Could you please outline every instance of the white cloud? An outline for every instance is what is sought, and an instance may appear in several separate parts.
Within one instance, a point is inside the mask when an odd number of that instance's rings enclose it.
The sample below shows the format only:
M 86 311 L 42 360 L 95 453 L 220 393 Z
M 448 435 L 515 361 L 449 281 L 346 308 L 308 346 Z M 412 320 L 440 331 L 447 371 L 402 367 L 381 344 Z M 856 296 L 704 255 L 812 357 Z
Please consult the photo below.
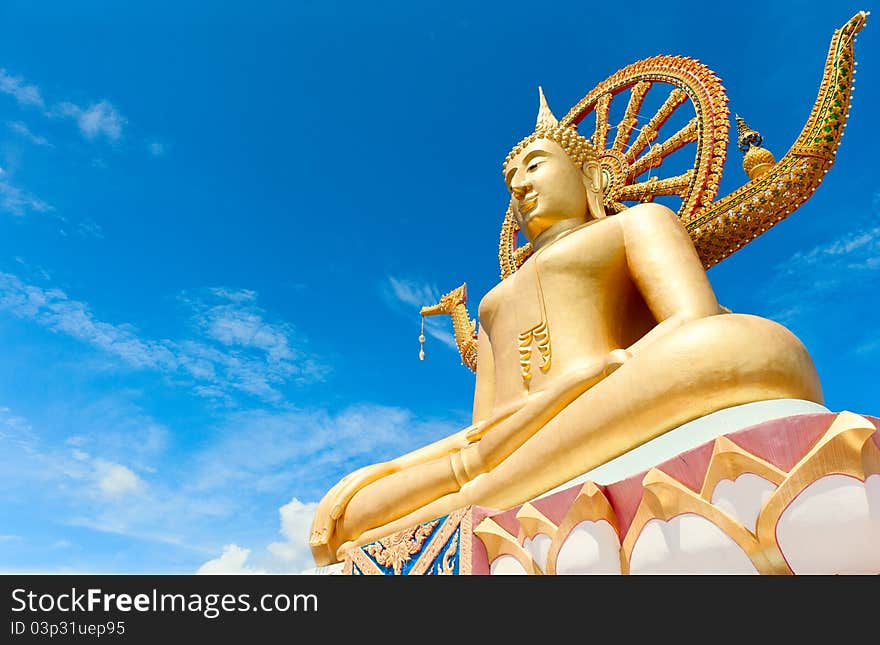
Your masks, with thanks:
M 7 122 L 9 129 L 18 134 L 25 139 L 35 145 L 52 147 L 52 145 L 44 136 L 37 135 L 30 130 L 27 125 L 19 121 Z
M 880 354 L 880 339 L 876 338 L 871 338 L 855 348 L 854 353 L 868 357 L 870 357 L 876 354 Z
M 0 208 L 17 216 L 23 216 L 27 211 L 31 211 L 43 213 L 54 210 L 52 206 L 43 200 L 36 197 L 30 194 L 18 187 L 13 185 L 4 179 L 0 179 Z
M 252 302 L 256 300 L 257 295 L 255 291 L 244 289 L 234 289 L 223 287 L 214 287 L 207 290 L 212 294 L 220 298 L 234 302 Z
M 85 236 L 101 239 L 104 237 L 103 229 L 96 221 L 90 218 L 86 218 L 79 222 L 77 229 L 79 233 Z
M 389 276 L 388 281 L 392 294 L 401 302 L 412 307 L 417 311 L 423 306 L 435 304 L 440 298 L 440 294 L 436 286 L 408 279 Z
M 70 102 L 64 102 L 58 105 L 57 112 L 64 116 L 75 119 L 81 132 L 87 139 L 92 140 L 102 136 L 112 142 L 116 141 L 122 136 L 122 129 L 126 120 L 111 103 L 104 99 L 85 108 Z
M 177 365 L 172 352 L 161 343 L 140 340 L 129 326 L 116 326 L 96 320 L 84 303 L 69 299 L 61 289 L 45 289 L 24 283 L 12 274 L 0 274 L 0 309 L 4 309 L 21 318 L 33 319 L 50 330 L 63 333 L 115 355 L 134 367 L 146 367 L 172 369 Z
M 252 574 L 275 573 L 300 574 L 315 568 L 308 540 L 312 519 L 317 503 L 304 504 L 295 497 L 279 509 L 281 521 L 280 531 L 285 540 L 268 544 L 265 554 L 253 556 L 251 550 L 234 544 L 225 545 L 220 556 L 205 563 L 197 570 L 197 574 Z M 261 564 L 248 564 L 255 560 Z
M 838 307 L 838 303 L 845 301 L 858 305 L 873 302 L 876 298 L 876 286 L 880 280 L 880 225 L 877 220 L 880 209 L 880 193 L 875 198 L 872 212 L 861 213 L 846 219 L 838 219 L 848 225 L 835 238 L 793 255 L 777 265 L 760 293 L 767 306 L 767 316 L 791 328 L 799 334 L 814 334 L 818 337 L 826 337 L 830 331 L 827 327 L 833 319 L 838 327 L 845 322 L 842 317 L 853 315 L 859 309 Z M 860 354 L 870 350 L 870 342 L 854 338 L 850 350 Z M 839 315 L 832 317 L 827 314 L 835 310 Z M 830 335 L 839 336 L 837 328 Z
M 151 155 L 155 157 L 159 157 L 164 156 L 166 150 L 166 146 L 159 142 L 152 142 L 148 144 L 148 149 Z
M 467 425 L 466 412 L 459 421 L 424 419 L 403 408 L 370 404 L 351 405 L 335 414 L 322 410 L 296 410 L 277 412 L 254 410 L 231 413 L 214 432 L 216 440 L 197 457 L 191 472 L 191 485 L 194 490 L 212 490 L 220 486 L 251 491 L 256 494 L 285 490 L 296 491 L 299 499 L 313 500 L 319 498 L 340 478 L 362 466 L 390 459 L 447 436 Z
M 54 406 L 52 423 L 61 427 L 32 429 L 30 421 L 8 409 L 0 409 L 0 489 L 51 514 L 57 526 L 71 525 L 173 547 L 180 558 L 194 558 L 191 570 L 205 562 L 204 571 L 277 572 L 306 572 L 313 567 L 307 536 L 317 501 L 340 477 L 366 464 L 386 460 L 459 430 L 460 423 L 421 419 L 404 409 L 362 403 L 334 414 L 321 410 L 255 410 L 226 413 L 219 424 L 213 421 L 197 429 L 206 442 L 194 452 L 180 454 L 178 443 L 163 440 L 164 430 L 117 394 L 109 400 L 83 404 L 71 401 L 70 408 Z M 265 509 L 281 492 L 290 501 L 279 509 L 275 526 Z M 222 543 L 231 547 L 218 555 Z M 71 539 L 61 531 L 54 537 Z
M 32 320 L 54 332 L 64 334 L 116 357 L 130 367 L 186 376 L 196 381 L 201 396 L 216 392 L 223 397 L 236 390 L 269 401 L 279 401 L 282 397 L 277 387 L 291 382 L 300 384 L 322 379 L 328 370 L 313 358 L 295 350 L 292 345 L 293 331 L 289 324 L 266 322 L 263 312 L 244 297 L 252 292 L 219 291 L 233 295 L 232 303 L 206 304 L 200 300 L 184 300 L 194 306 L 196 327 L 207 336 L 201 340 L 142 339 L 131 325 L 109 323 L 98 320 L 85 303 L 71 299 L 62 290 L 26 284 L 15 275 L 0 272 L 0 310 L 5 310 L 20 318 Z
M 100 459 L 95 461 L 95 465 L 98 485 L 102 493 L 110 497 L 119 497 L 141 490 L 143 483 L 139 477 L 128 468 L 120 464 L 105 461 Z
M 245 300 L 241 292 L 233 292 L 214 290 L 215 294 L 231 295 L 226 302 L 211 304 L 195 301 L 189 301 L 196 309 L 197 324 L 205 331 L 208 337 L 224 345 L 258 349 L 265 352 L 269 361 L 278 363 L 294 358 L 294 353 L 290 346 L 289 339 L 294 333 L 293 327 L 286 324 L 270 324 L 264 320 L 264 311 L 252 305 L 244 305 Z M 249 296 L 253 293 L 243 292 Z
M 880 269 L 880 225 L 866 230 L 848 231 L 829 243 L 817 246 L 805 252 L 796 253 L 778 268 L 789 276 L 809 275 L 813 277 L 817 271 L 823 275 L 819 283 L 831 287 L 848 278 L 842 274 L 846 271 L 869 271 Z
M 127 120 L 111 102 L 105 99 L 82 105 L 69 101 L 61 101 L 53 104 L 48 109 L 39 88 L 35 85 L 26 83 L 22 78 L 11 74 L 4 69 L 0 69 L 0 92 L 10 95 L 23 107 L 34 107 L 42 109 L 44 116 L 52 118 L 63 117 L 71 119 L 75 122 L 81 134 L 90 141 L 104 139 L 112 143 L 121 139 Z M 44 137 L 34 134 L 23 122 L 15 121 L 8 124 L 11 129 L 37 145 L 51 145 Z M 166 146 L 157 141 L 151 141 L 147 147 L 152 155 L 159 156 L 166 154 Z
M 11 75 L 4 69 L 0 69 L 0 92 L 13 96 L 20 106 L 25 106 L 44 107 L 44 102 L 41 93 L 38 87 L 26 84 L 22 78 Z
M 286 539 L 282 542 L 274 542 L 268 545 L 267 550 L 278 563 L 278 572 L 285 572 L 296 573 L 314 567 L 314 563 L 308 541 L 310 533 L 312 520 L 318 503 L 304 504 L 294 497 L 290 502 L 279 509 L 281 520 L 281 533 Z
M 254 574 L 265 573 L 246 566 L 245 565 L 251 550 L 242 548 L 234 544 L 228 544 L 223 547 L 222 554 L 217 558 L 208 561 L 199 568 L 196 573 L 202 575 L 225 574 Z

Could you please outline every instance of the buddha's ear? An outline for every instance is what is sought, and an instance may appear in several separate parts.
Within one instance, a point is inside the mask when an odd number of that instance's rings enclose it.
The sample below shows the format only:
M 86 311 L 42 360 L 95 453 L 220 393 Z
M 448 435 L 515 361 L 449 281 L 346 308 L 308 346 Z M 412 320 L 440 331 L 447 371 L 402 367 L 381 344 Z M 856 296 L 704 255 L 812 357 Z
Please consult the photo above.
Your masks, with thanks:
M 587 194 L 587 199 L 589 211 L 593 218 L 601 218 L 607 216 L 603 204 L 603 199 L 606 177 L 601 168 L 597 160 L 591 159 L 584 162 L 582 168 L 583 181 Z

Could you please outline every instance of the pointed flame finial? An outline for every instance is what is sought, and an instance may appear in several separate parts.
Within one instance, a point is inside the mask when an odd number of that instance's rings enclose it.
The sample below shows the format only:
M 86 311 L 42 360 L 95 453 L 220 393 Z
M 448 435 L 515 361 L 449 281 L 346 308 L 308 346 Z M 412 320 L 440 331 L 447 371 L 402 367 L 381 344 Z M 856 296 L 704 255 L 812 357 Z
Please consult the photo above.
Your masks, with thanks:
M 737 143 L 739 150 L 745 154 L 749 149 L 750 145 L 759 146 L 763 143 L 760 133 L 750 127 L 740 115 L 734 114 L 737 127 Z
M 744 153 L 743 168 L 750 179 L 756 179 L 771 169 L 775 163 L 775 159 L 772 153 L 761 146 L 763 140 L 759 132 L 751 128 L 741 116 L 734 114 L 737 126 L 737 145 L 740 151 Z
M 541 86 L 539 86 L 539 95 L 540 105 L 536 123 L 536 131 L 544 130 L 558 126 L 558 121 L 550 109 Z

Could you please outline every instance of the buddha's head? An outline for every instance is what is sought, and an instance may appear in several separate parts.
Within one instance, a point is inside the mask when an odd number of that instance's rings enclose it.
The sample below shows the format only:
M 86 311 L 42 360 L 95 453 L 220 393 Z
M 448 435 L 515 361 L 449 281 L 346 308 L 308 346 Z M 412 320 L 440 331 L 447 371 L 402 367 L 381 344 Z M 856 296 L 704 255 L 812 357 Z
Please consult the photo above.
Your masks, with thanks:
M 548 107 L 542 91 L 540 91 L 541 104 L 535 132 L 517 144 L 508 155 L 504 165 L 504 178 L 511 195 L 511 209 L 524 236 L 531 241 L 554 224 L 565 221 L 583 222 L 605 216 L 602 200 L 601 172 L 594 147 L 572 127 L 560 126 Z

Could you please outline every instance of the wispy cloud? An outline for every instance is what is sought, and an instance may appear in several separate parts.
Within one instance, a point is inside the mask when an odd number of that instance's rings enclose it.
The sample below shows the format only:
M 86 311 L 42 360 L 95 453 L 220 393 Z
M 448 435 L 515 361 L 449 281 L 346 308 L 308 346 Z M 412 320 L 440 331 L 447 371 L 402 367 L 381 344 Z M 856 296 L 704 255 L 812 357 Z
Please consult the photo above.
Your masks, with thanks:
M 419 315 L 421 307 L 436 304 L 440 299 L 441 294 L 435 285 L 406 278 L 388 276 L 387 281 L 382 284 L 381 291 L 384 301 L 394 310 L 401 315 L 411 317 Z M 435 338 L 457 352 L 458 348 L 453 334 L 450 320 L 444 317 L 427 317 L 425 321 L 425 330 L 427 334 Z
M 453 433 L 466 425 L 467 419 L 452 420 L 424 419 L 403 408 L 359 403 L 332 414 L 325 410 L 293 410 L 289 411 L 251 410 L 229 414 L 215 431 L 216 441 L 197 457 L 192 475 L 192 484 L 195 489 L 209 490 L 222 486 L 232 489 L 246 489 L 255 493 L 282 490 L 296 491 L 301 500 L 317 500 L 338 479 L 362 466 L 392 458 Z
M 23 216 L 30 211 L 41 213 L 53 211 L 54 209 L 50 204 L 20 188 L 14 185 L 4 178 L 4 172 L 0 168 L 0 209 L 19 217 Z
M 127 120 L 110 101 L 103 99 L 82 105 L 68 100 L 63 100 L 47 105 L 39 88 L 20 77 L 11 74 L 4 69 L 0 69 L 0 92 L 12 96 L 20 106 L 39 108 L 45 117 L 71 119 L 77 126 L 82 136 L 91 141 L 104 140 L 114 143 L 121 139 Z M 51 145 L 46 139 L 34 134 L 22 121 L 14 121 L 8 124 L 11 129 L 37 145 Z M 155 157 L 164 153 L 164 146 L 158 142 L 152 142 L 147 148 Z
M 314 568 L 308 538 L 317 502 L 304 500 L 318 500 L 343 476 L 363 466 L 387 460 L 449 435 L 464 426 L 465 420 L 440 420 L 419 418 L 407 409 L 371 404 L 352 405 L 334 414 L 321 410 L 303 410 L 274 413 L 254 410 L 231 415 L 226 419 L 225 428 L 217 428 L 218 440 L 200 455 L 193 472 L 192 491 L 245 490 L 255 494 L 284 490 L 294 492 L 294 498 L 279 509 L 283 540 L 273 541 L 260 548 L 248 549 L 225 547 L 222 555 L 211 562 L 211 568 L 232 567 L 238 572 L 270 572 L 303 573 Z M 246 499 L 238 498 L 231 506 L 246 504 Z
M 789 326 L 811 329 L 827 320 L 827 312 L 836 310 L 836 304 L 842 300 L 870 303 L 875 299 L 877 286 L 880 282 L 880 207 L 880 194 L 877 195 L 872 212 L 841 220 L 850 224 L 836 238 L 793 255 L 776 266 L 771 278 L 762 290 L 762 295 L 769 308 L 769 317 Z M 858 339 L 854 339 L 861 352 L 873 346 L 870 339 L 859 344 Z
M 138 338 L 131 327 L 114 325 L 97 320 L 85 303 L 70 299 L 62 290 L 56 288 L 44 289 L 38 286 L 25 284 L 13 274 L 0 274 L 0 308 L 10 312 L 20 318 L 29 318 L 52 331 L 63 333 L 119 357 L 128 364 L 138 368 L 175 369 L 177 365 L 174 353 L 161 342 L 143 341 Z
M 41 494 L 51 494 L 44 484 L 49 483 L 56 487 L 56 492 L 65 488 L 67 482 L 76 481 L 76 487 L 68 487 L 70 494 L 83 500 L 118 500 L 143 490 L 146 486 L 139 476 L 128 466 L 103 457 L 94 457 L 86 451 L 47 441 L 35 431 L 27 420 L 15 414 L 8 408 L 0 408 L 0 461 L 5 487 L 23 486 L 33 491 L 35 482 L 42 482 Z M 103 446 L 95 445 L 105 453 L 113 449 L 106 442 Z M 136 447 L 128 452 L 137 458 L 138 451 Z M 130 435 L 126 438 L 129 444 L 134 437 Z
M 94 220 L 90 218 L 86 218 L 78 223 L 77 230 L 82 236 L 91 237 L 102 239 L 104 235 L 102 227 Z
M 289 339 L 296 333 L 290 324 L 270 324 L 264 318 L 265 312 L 254 305 L 256 294 L 251 291 L 237 291 L 216 288 L 209 290 L 210 302 L 203 298 L 182 297 L 195 309 L 195 320 L 197 325 L 210 338 L 226 346 L 256 349 L 265 352 L 268 360 L 279 365 L 295 357 Z
M 0 69 L 0 92 L 13 96 L 18 103 L 23 106 L 30 106 L 42 108 L 45 104 L 40 91 L 38 87 L 26 83 L 21 77 L 13 76 L 4 69 Z
M 193 308 L 196 327 L 204 335 L 199 340 L 142 339 L 132 325 L 114 324 L 99 320 L 85 303 L 70 298 L 62 290 L 27 284 L 12 274 L 0 273 L 0 308 L 20 318 L 31 320 L 54 332 L 66 335 L 117 358 L 125 365 L 138 369 L 149 369 L 191 378 L 201 395 L 239 391 L 271 402 L 282 399 L 277 386 L 289 383 L 304 384 L 324 377 L 328 369 L 313 358 L 293 348 L 293 327 L 284 323 L 270 323 L 264 319 L 265 313 L 240 292 L 218 290 L 200 298 L 184 295 L 183 299 Z M 232 293 L 232 301 L 224 297 Z
M 63 429 L 33 428 L 31 422 L 9 409 L 0 408 L 0 488 L 53 516 L 55 526 L 73 526 L 174 547 L 184 559 L 204 563 L 199 572 L 302 573 L 313 566 L 307 539 L 317 500 L 342 476 L 366 464 L 388 459 L 459 430 L 459 422 L 422 419 L 403 409 L 361 403 L 333 414 L 325 410 L 249 410 L 229 413 L 199 430 L 209 440 L 194 452 L 178 455 L 176 443 L 163 440 L 167 432 L 137 409 L 118 401 L 119 393 L 110 400 L 53 412 L 53 422 L 81 431 L 64 437 Z M 267 503 L 275 504 L 280 490 L 290 501 L 279 508 L 280 534 L 273 534 L 272 518 L 263 510 Z M 21 518 L 20 528 L 29 524 Z
M 868 357 L 876 355 L 880 355 L 880 338 L 871 338 L 857 346 L 854 351 L 857 354 Z
M 208 554 L 192 544 L 195 535 L 201 540 L 200 523 L 216 513 L 210 500 L 189 498 L 180 485 L 186 473 L 169 473 L 164 481 L 155 476 L 149 483 L 143 475 L 157 470 L 143 464 L 137 467 L 132 463 L 146 456 L 168 468 L 162 448 L 145 456 L 139 435 L 126 428 L 102 427 L 101 431 L 63 441 L 50 438 L 50 429 L 44 427 L 35 432 L 28 421 L 4 407 L 0 412 L 0 488 L 20 501 L 54 514 L 53 527 L 69 525 L 160 543 Z M 18 526 L 27 528 L 29 517 L 18 517 Z M 97 454 L 81 449 L 88 444 Z M 119 443 L 125 443 L 123 451 L 113 447 Z M 123 463 L 116 456 L 132 460 Z
M 93 140 L 99 137 L 103 137 L 112 142 L 118 141 L 122 134 L 122 129 L 126 120 L 112 104 L 104 99 L 85 108 L 70 102 L 61 102 L 55 110 L 61 115 L 73 118 L 76 122 L 82 134 L 89 140 Z
M 816 274 L 829 274 L 818 279 L 818 285 L 825 287 L 834 287 L 845 278 L 839 277 L 845 272 L 870 272 L 880 269 L 880 225 L 864 230 L 847 232 L 826 244 L 817 246 L 803 253 L 799 252 L 795 254 L 779 267 L 781 272 L 789 276 L 810 275 L 815 278 Z
M 31 131 L 26 124 L 20 121 L 13 121 L 6 123 L 9 129 L 35 145 L 51 147 L 53 145 L 44 137 L 36 134 Z
M 434 304 L 440 299 L 440 294 L 435 285 L 404 278 L 399 278 L 392 276 L 388 276 L 388 286 L 392 295 L 400 302 L 418 311 L 423 306 Z
M 165 145 L 157 141 L 153 141 L 148 144 L 148 149 L 151 155 L 155 157 L 160 157 L 165 155 L 167 149 Z

